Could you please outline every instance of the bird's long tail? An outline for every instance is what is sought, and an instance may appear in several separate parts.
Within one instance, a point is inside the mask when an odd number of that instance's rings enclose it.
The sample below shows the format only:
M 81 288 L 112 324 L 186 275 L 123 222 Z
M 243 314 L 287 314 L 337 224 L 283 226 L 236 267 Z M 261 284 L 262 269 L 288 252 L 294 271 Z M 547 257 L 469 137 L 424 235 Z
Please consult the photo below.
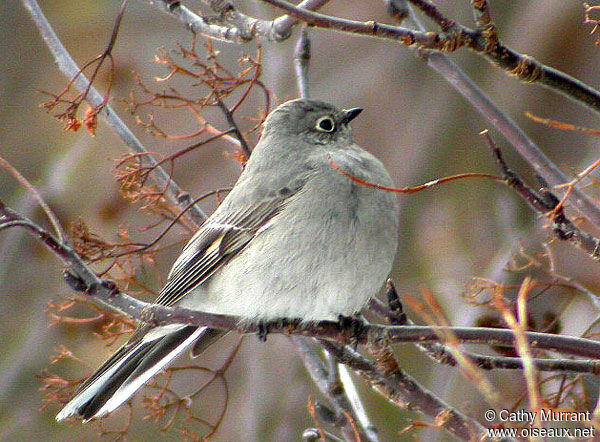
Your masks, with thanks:
M 198 327 L 176 324 L 147 329 L 139 330 L 129 342 L 122 347 L 103 364 L 93 375 L 80 386 L 75 395 L 55 418 L 60 421 L 72 416 L 78 416 L 86 420 L 103 416 L 113 411 L 125 402 L 152 377 L 162 369 L 194 342 L 199 341 L 195 348 L 205 349 L 222 336 L 223 332 L 205 327 Z

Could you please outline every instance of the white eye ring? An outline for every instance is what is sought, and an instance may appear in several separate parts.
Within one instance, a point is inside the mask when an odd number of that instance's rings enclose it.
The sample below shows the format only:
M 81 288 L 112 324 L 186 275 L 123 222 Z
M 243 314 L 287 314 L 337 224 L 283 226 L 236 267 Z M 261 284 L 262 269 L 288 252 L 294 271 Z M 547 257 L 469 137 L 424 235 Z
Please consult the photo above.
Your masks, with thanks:
M 316 121 L 316 123 L 315 127 L 318 131 L 330 133 L 334 131 L 335 129 L 335 123 L 332 117 L 330 116 L 323 116 Z

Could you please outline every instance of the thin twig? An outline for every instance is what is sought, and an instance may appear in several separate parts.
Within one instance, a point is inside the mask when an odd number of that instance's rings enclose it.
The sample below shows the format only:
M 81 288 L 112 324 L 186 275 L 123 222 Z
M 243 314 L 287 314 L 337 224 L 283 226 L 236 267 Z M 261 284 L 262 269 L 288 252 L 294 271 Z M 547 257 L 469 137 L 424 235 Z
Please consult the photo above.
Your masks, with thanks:
M 246 162 L 250 158 L 251 152 L 252 152 L 245 138 L 239 129 L 239 128 L 233 117 L 233 113 L 224 103 L 220 98 L 217 98 L 216 101 L 219 107 L 222 111 L 225 116 L 227 121 L 230 126 L 229 132 L 230 130 L 239 141 L 242 151 L 246 158 Z
M 508 304 L 502 295 L 502 289 L 500 288 L 495 291 L 493 298 L 494 307 L 501 313 L 505 322 L 515 333 L 515 337 L 516 343 L 515 348 L 518 354 L 523 359 L 524 373 L 531 410 L 539 410 L 541 407 L 541 401 L 539 387 L 539 376 L 534 364 L 531 349 L 523 333 L 528 329 L 527 312 L 527 298 L 531 290 L 533 282 L 530 277 L 526 277 L 521 286 L 517 297 L 518 317 L 515 317 Z M 535 424 L 539 425 L 541 421 L 537 420 Z
M 415 53 L 436 71 L 472 104 L 509 142 L 532 168 L 552 185 L 567 183 L 569 179 L 544 153 L 527 134 L 484 93 L 459 66 L 443 53 L 417 50 Z M 596 226 L 600 228 L 600 207 L 579 189 L 574 189 L 571 201 L 578 212 Z M 396 16 L 395 11 L 401 11 L 405 15 L 400 15 L 406 25 L 421 31 L 425 30 L 405 0 L 385 0 L 392 15 Z
M 351 403 L 346 396 L 343 386 L 331 378 L 330 373 L 325 367 L 322 360 L 315 349 L 311 346 L 306 338 L 298 336 L 293 336 L 292 340 L 295 344 L 299 354 L 313 381 L 320 391 L 329 401 L 332 406 L 335 413 L 336 426 L 340 426 L 346 440 L 354 440 L 354 429 L 347 416 L 349 416 L 356 421 Z M 361 440 L 372 441 L 378 440 L 370 438 L 365 432 L 359 429 Z
M 53 211 L 47 204 L 33 185 L 16 169 L 7 161 L 4 158 L 0 157 L 0 167 L 4 168 L 8 172 L 18 181 L 37 202 L 45 213 L 55 232 L 60 242 L 64 242 L 65 235 L 61 225 Z
M 73 78 L 79 72 L 79 68 L 59 39 L 49 23 L 35 0 L 22 0 L 23 4 L 27 9 L 43 39 L 51 52 L 60 71 L 69 78 Z M 100 113 L 104 120 L 128 146 L 131 150 L 137 153 L 148 152 L 145 147 L 114 111 L 110 105 L 106 105 Z M 164 169 L 158 167 L 154 176 L 159 188 L 167 188 L 166 194 L 170 199 L 181 207 L 187 206 L 191 201 L 189 194 L 183 192 Z M 73 83 L 81 92 L 89 88 L 87 99 L 92 106 L 98 106 L 103 103 L 104 98 L 94 87 L 90 87 L 88 79 L 83 75 L 79 75 Z M 207 215 L 195 204 L 190 210 L 190 215 L 195 224 L 200 225 Z M 144 155 L 142 159 L 152 167 L 156 162 L 151 155 Z

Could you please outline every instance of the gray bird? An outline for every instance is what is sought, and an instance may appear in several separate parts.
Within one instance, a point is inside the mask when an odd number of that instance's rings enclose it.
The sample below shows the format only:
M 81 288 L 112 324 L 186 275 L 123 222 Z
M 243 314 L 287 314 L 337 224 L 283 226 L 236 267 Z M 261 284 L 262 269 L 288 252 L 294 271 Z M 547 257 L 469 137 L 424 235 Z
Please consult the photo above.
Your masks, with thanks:
M 304 321 L 332 320 L 358 312 L 379 289 L 392 267 L 398 240 L 398 207 L 394 194 L 356 183 L 331 166 L 328 155 L 339 168 L 359 179 L 385 186 L 393 185 L 390 177 L 381 162 L 353 142 L 349 123 L 362 109 L 341 110 L 321 101 L 298 99 L 283 103 L 268 115 L 261 138 L 233 189 L 187 244 L 171 269 L 166 283 L 155 303 L 169 306 L 179 306 L 201 311 L 239 316 L 241 321 L 266 321 L 282 318 L 298 318 Z M 57 416 L 57 421 L 76 415 L 86 420 L 106 415 L 124 403 L 153 376 L 191 345 L 195 357 L 222 336 L 225 331 L 181 324 L 153 327 L 143 323 L 127 343 L 81 385 L 75 395 Z

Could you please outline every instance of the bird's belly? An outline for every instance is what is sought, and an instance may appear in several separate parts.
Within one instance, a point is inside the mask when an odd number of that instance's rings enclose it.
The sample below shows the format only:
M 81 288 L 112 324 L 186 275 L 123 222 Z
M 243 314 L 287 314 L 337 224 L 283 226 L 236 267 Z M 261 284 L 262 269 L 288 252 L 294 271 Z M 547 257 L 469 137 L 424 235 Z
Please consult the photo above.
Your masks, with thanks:
M 338 212 L 325 209 L 295 212 L 293 224 L 284 216 L 279 217 L 255 237 L 247 247 L 183 300 L 182 306 L 209 312 L 234 315 L 251 320 L 271 320 L 279 318 L 301 318 L 306 321 L 335 319 L 340 315 L 348 316 L 360 310 L 371 296 L 376 293 L 390 270 L 395 250 L 385 253 L 396 240 L 384 235 L 380 237 L 378 232 L 390 232 L 390 228 L 378 228 L 371 223 L 363 223 L 352 217 L 348 211 Z M 305 230 L 303 226 L 314 225 L 315 218 L 319 219 L 319 229 Z M 312 222 L 303 218 L 312 217 Z

